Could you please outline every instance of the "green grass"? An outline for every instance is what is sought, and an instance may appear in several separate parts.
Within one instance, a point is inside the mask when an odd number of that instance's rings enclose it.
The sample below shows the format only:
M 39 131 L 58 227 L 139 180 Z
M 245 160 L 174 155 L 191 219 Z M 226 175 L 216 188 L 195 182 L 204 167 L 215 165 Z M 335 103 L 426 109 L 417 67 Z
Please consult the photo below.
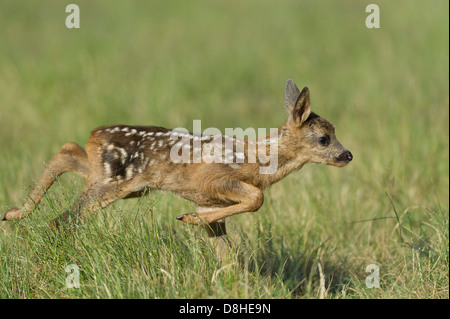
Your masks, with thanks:
M 81 11 L 81 29 L 71 31 L 65 27 L 65 5 L 59 1 L 4 1 L 0 6 L 0 212 L 21 204 L 47 162 L 67 140 L 85 144 L 92 128 L 108 124 L 134 124 L 192 128 L 192 119 L 202 119 L 202 128 L 277 127 L 287 118 L 283 108 L 284 82 L 290 77 L 300 86 L 308 86 L 312 96 L 312 109 L 335 124 L 339 140 L 354 154 L 354 162 L 343 168 L 308 165 L 265 191 L 265 202 L 261 210 L 228 219 L 228 230 L 235 247 L 224 262 L 216 257 L 202 230 L 179 223 L 174 217 L 193 209 L 193 205 L 169 193 L 157 192 L 145 198 L 121 201 L 92 216 L 75 233 L 50 235 L 45 224 L 75 201 L 82 187 L 82 179 L 67 173 L 53 186 L 33 216 L 26 220 L 0 225 L 0 298 L 318 298 L 320 294 L 319 262 L 324 274 L 327 298 L 449 298 L 449 36 L 448 1 L 379 1 L 382 28 L 369 30 L 365 26 L 367 1 L 112 1 L 76 1 Z M 79 265 L 81 289 L 67 289 L 65 267 L 70 264 Z M 366 288 L 366 266 L 373 263 L 380 267 L 380 289 Z

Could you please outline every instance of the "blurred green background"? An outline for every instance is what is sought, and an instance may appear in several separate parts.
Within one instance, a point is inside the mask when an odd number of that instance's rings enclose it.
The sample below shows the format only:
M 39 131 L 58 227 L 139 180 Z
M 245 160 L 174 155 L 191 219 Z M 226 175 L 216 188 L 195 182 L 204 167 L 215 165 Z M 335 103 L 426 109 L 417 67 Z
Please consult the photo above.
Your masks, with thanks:
M 398 227 L 416 227 L 429 222 L 428 211 L 441 211 L 448 228 L 449 157 L 449 1 L 376 1 L 380 8 L 381 29 L 367 29 L 365 6 L 374 1 L 103 1 L 27 1 L 3 0 L 0 5 L 0 207 L 2 211 L 21 202 L 48 160 L 68 140 L 86 144 L 91 128 L 109 124 L 151 125 L 192 128 L 192 119 L 202 119 L 202 128 L 217 127 L 223 132 L 226 127 L 279 127 L 288 117 L 283 108 L 284 85 L 287 79 L 292 78 L 299 87 L 308 86 L 311 92 L 312 110 L 335 124 L 338 139 L 354 154 L 354 162 L 342 169 L 310 165 L 275 185 L 266 192 L 266 204 L 259 212 L 232 218 L 232 225 L 237 233 L 256 234 L 255 223 L 268 220 L 273 237 L 294 247 L 298 238 L 311 231 L 310 239 L 317 244 L 332 237 L 339 256 L 359 254 L 358 261 L 387 260 L 393 256 L 397 246 L 391 237 Z M 190 210 L 192 205 L 169 195 L 162 195 L 161 218 L 170 224 L 181 210 Z M 67 29 L 65 7 L 70 2 L 80 6 L 81 29 Z M 354 222 L 395 215 L 387 194 L 401 216 L 397 224 L 390 219 L 364 223 Z M 448 258 L 448 236 L 444 245 Z M 125 210 L 129 204 L 117 204 Z M 370 246 L 376 253 L 364 250 Z

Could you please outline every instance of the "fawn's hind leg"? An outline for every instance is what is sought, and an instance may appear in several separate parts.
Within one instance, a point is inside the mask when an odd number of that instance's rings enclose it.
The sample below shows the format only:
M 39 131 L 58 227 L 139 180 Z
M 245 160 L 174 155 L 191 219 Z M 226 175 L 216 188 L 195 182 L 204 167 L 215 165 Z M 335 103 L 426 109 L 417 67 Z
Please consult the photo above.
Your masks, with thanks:
M 141 196 L 147 194 L 142 188 L 140 181 L 134 180 L 119 183 L 115 182 L 111 183 L 105 183 L 99 182 L 99 176 L 90 176 L 86 185 L 82 193 L 79 198 L 71 208 L 52 221 L 50 225 L 58 227 L 61 225 L 61 222 L 68 224 L 72 224 L 82 220 L 86 213 L 92 213 L 95 208 L 103 209 L 118 200 L 126 198 L 130 195 L 130 198 Z
M 74 172 L 86 179 L 89 175 L 89 164 L 86 152 L 77 143 L 69 142 L 62 147 L 56 156 L 51 159 L 41 175 L 35 187 L 25 201 L 22 207 L 9 209 L 3 217 L 2 220 L 10 220 L 23 218 L 31 214 L 39 203 L 42 197 L 55 181 L 58 176 L 66 172 Z

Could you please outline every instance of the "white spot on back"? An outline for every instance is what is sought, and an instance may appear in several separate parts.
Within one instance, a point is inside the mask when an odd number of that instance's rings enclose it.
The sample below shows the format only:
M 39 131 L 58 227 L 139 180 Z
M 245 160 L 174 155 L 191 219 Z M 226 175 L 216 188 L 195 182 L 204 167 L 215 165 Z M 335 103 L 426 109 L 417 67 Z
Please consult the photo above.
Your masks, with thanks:
M 134 174 L 133 170 L 133 166 L 128 166 L 126 169 L 126 176 L 127 180 L 131 179 L 132 178 Z
M 125 150 L 126 149 L 120 148 L 119 147 L 117 148 L 123 157 L 126 158 L 128 154 L 127 153 Z
M 111 171 L 111 167 L 109 163 L 104 163 L 103 165 L 105 170 L 105 174 L 106 176 L 110 176 L 112 172 Z

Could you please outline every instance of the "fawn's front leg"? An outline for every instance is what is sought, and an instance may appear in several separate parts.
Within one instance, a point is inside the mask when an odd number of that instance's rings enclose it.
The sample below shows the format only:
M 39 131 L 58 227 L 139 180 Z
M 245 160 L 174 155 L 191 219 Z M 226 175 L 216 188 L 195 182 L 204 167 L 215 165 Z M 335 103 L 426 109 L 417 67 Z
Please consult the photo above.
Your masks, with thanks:
M 213 246 L 218 257 L 223 261 L 227 262 L 228 260 L 230 248 L 232 247 L 230 240 L 228 238 L 226 230 L 225 221 L 224 219 L 211 223 L 205 226 L 210 244 Z
M 209 189 L 213 192 L 211 195 L 226 202 L 234 202 L 236 204 L 206 212 L 199 212 L 197 217 L 190 213 L 184 214 L 176 218 L 186 223 L 196 225 L 201 225 L 203 224 L 210 225 L 218 221 L 237 214 L 257 211 L 262 206 L 264 198 L 262 191 L 258 188 L 252 185 L 239 181 L 238 181 L 233 188 L 225 187 L 227 186 L 218 185 Z

